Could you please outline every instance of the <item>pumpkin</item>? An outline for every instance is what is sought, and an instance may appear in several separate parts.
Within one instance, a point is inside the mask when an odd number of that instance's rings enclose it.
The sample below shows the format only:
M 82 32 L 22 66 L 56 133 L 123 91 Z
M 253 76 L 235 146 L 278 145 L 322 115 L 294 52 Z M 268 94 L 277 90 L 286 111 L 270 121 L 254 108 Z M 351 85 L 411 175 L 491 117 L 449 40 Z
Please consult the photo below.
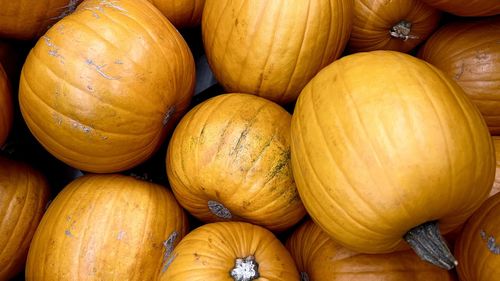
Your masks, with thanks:
M 500 14 L 500 6 L 497 0 L 423 0 L 422 1 L 436 8 L 449 13 L 460 16 L 490 16 Z
M 169 144 L 166 160 L 168 178 L 173 191 L 180 204 L 198 219 L 207 222 L 234 220 L 245 221 L 264 226 L 272 230 L 281 231 L 297 223 L 305 214 L 305 210 L 299 197 L 293 177 L 290 159 L 290 135 L 291 115 L 278 105 L 270 101 L 253 95 L 232 93 L 214 97 L 197 106 L 184 116 L 176 128 Z
M 11 128 L 13 120 L 13 107 L 10 88 L 9 82 L 6 74 L 1 64 L 0 65 L 0 149 L 5 142 L 7 138 Z
M 32 237 L 41 219 L 48 201 L 49 189 L 47 181 L 43 175 L 29 166 L 23 163 L 2 157 L 0 157 L 0 247 L 2 250 L 0 253 L 0 280 L 8 280 L 13 277 L 22 270 L 24 265 Z
M 460 280 L 463 281 L 497 281 L 500 274 L 500 244 L 497 239 L 500 237 L 500 194 L 496 194 L 488 199 L 468 220 L 455 246 L 455 254 L 460 264 L 457 268 Z
M 40 143 L 53 155 L 70 166 L 82 170 L 99 173 L 109 173 L 124 170 L 135 166 L 149 158 L 160 146 L 169 130 L 187 107 L 193 93 L 195 71 L 193 57 L 186 43 L 177 31 L 155 7 L 145 0 L 118 0 L 114 1 L 88 0 L 81 3 L 77 10 L 54 25 L 38 42 L 28 56 L 21 73 L 19 101 L 22 114 L 30 130 Z
M 0 11 L 0 37 L 5 37 L 26 40 L 30 40 L 40 36 L 46 31 L 49 25 L 69 14 L 74 10 L 80 1 L 78 0 L 39 0 L 35 1 L 29 0 L 18 0 L 14 1 L 8 0 L 0 0 L 0 7 L 3 7 Z
M 500 134 L 500 43 L 500 16 L 496 17 L 471 21 L 452 22 L 439 29 L 426 43 L 419 52 L 418 57 L 432 64 L 441 70 L 458 83 L 481 112 L 492 134 Z
M 397 0 L 393 1 L 381 0 L 359 0 L 354 2 L 354 14 L 353 27 L 348 44 L 348 49 L 352 52 L 357 52 L 377 50 L 394 50 L 404 52 L 408 52 L 429 36 L 438 25 L 440 17 L 440 12 L 424 3 L 419 0 Z
M 228 92 L 240 92 L 254 94 L 282 104 L 295 101 L 302 88 L 319 70 L 340 56 L 347 42 L 351 28 L 353 0 L 262 1 L 258 0 L 206 0 L 202 21 L 202 36 L 207 58 L 216 78 Z
M 204 225 L 190 232 L 177 246 L 172 253 L 172 258 L 169 265 L 161 276 L 160 281 L 183 281 L 187 280 L 220 281 L 250 281 L 254 280 L 279 281 L 299 281 L 299 275 L 293 260 L 290 254 L 277 238 L 270 232 L 262 227 L 242 222 L 219 222 Z
M 308 83 L 298 99 L 292 119 L 292 168 L 300 196 L 309 214 L 325 231 L 343 246 L 360 253 L 386 253 L 404 247 L 403 238 L 424 258 L 446 268 L 452 268 L 456 262 L 442 240 L 439 231 L 446 233 L 459 226 L 476 210 L 487 197 L 491 189 L 495 171 L 495 156 L 491 137 L 479 112 L 456 83 L 430 64 L 406 54 L 392 51 L 373 51 L 346 56 L 327 67 Z M 433 255 L 422 249 L 429 246 Z
M 385 254 L 363 254 L 352 251 L 341 246 L 332 239 L 313 222 L 308 220 L 295 230 L 287 241 L 286 246 L 294 259 L 301 274 L 302 281 L 396 281 L 401 280 L 424 281 L 450 281 L 454 280 L 451 272 L 438 268 L 420 260 L 412 251 L 401 251 Z
M 496 168 L 495 179 L 492 190 L 491 189 L 490 196 L 494 196 L 493 195 L 500 192 L 500 137 L 493 137 L 494 147 L 495 145 L 496 159 Z
M 29 252 L 26 268 L 26 280 L 32 281 L 37 280 L 155 280 L 169 258 L 173 248 L 187 232 L 187 218 L 170 191 L 160 185 L 117 174 L 101 175 L 89 174 L 74 180 L 59 193 L 49 207 L 40 224 L 33 238 Z
M 194 27 L 200 24 L 203 9 L 205 0 L 148 0 L 151 2 L 165 15 L 172 24 L 178 28 Z

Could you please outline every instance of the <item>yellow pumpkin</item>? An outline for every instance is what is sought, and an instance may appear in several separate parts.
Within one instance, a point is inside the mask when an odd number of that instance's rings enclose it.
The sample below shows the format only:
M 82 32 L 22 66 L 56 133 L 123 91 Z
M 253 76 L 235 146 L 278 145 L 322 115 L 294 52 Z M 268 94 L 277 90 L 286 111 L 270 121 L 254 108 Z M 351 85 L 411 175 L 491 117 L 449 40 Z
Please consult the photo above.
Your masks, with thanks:
M 350 52 L 357 52 L 377 50 L 392 50 L 404 52 L 408 52 L 428 37 L 438 25 L 440 18 L 440 11 L 429 6 L 419 0 L 395 0 L 391 1 L 383 0 L 356 0 L 354 3 L 354 12 L 353 27 L 348 44 L 348 48 Z
M 8 280 L 13 277 L 23 269 L 30 244 L 32 238 L 45 210 L 46 205 L 48 201 L 49 191 L 48 183 L 43 175 L 26 164 L 0 157 L 0 250 L 0 280 Z
M 500 137 L 493 137 L 493 139 L 496 155 L 496 168 L 495 179 L 492 190 L 491 189 L 490 196 L 494 196 L 493 195 L 500 192 Z
M 305 214 L 305 210 L 298 195 L 293 177 L 290 160 L 290 133 L 291 115 L 275 103 L 253 95 L 243 94 L 226 94 L 217 96 L 197 106 L 185 115 L 175 130 L 168 147 L 166 163 L 168 178 L 175 196 L 183 207 L 200 220 L 208 222 L 234 220 L 251 222 L 278 231 L 286 229 L 298 222 Z
M 7 76 L 1 64 L 0 65 L 0 149 L 5 142 L 9 134 L 12 125 L 13 119 L 13 107 L 10 86 Z
M 451 281 L 455 280 L 451 272 L 438 268 L 423 261 L 414 253 L 408 250 L 384 254 L 361 254 L 345 248 L 334 241 L 313 222 L 309 220 L 296 229 L 288 239 L 286 245 L 297 265 L 303 281 L 421 281 Z
M 22 114 L 31 132 L 50 153 L 67 164 L 81 170 L 102 173 L 121 171 L 135 166 L 149 158 L 162 143 L 168 130 L 187 107 L 193 93 L 195 71 L 193 58 L 187 45 L 178 32 L 154 6 L 145 0 L 87 0 L 78 6 L 77 10 L 54 25 L 37 43 L 28 56 L 21 74 L 19 99 Z
M 299 281 L 299 275 L 293 260 L 290 254 L 277 238 L 270 232 L 264 228 L 247 223 L 237 222 L 218 222 L 201 226 L 188 234 L 173 251 L 171 263 L 161 276 L 160 281 L 193 281 L 197 280 L 210 281 Z
M 495 169 L 495 156 L 492 141 L 485 123 L 479 112 L 456 83 L 430 64 L 408 55 L 392 51 L 374 51 L 346 56 L 327 67 L 311 80 L 301 93 L 292 118 L 292 167 L 300 196 L 311 217 L 330 235 L 343 246 L 362 253 L 383 253 L 393 251 L 403 246 L 403 238 L 418 251 L 432 242 L 438 244 L 436 251 L 447 264 L 439 264 L 446 268 L 452 268 L 456 262 L 440 237 L 438 224 L 444 234 L 461 225 L 481 204 L 487 197 L 493 184 Z M 434 255 L 422 251 L 422 257 L 437 262 Z
M 85 175 L 73 181 L 60 192 L 50 205 L 35 234 L 29 251 L 26 269 L 26 281 L 76 280 L 156 280 L 169 258 L 173 248 L 187 232 L 187 218 L 171 193 L 163 186 L 126 176 L 109 174 L 111 175 Z
M 353 0 L 312 0 L 300 1 L 278 0 L 271 1 L 251 0 L 206 0 L 202 21 L 202 33 L 207 59 L 215 76 L 228 92 L 240 92 L 258 95 L 282 104 L 295 101 L 302 88 L 319 70 L 340 56 L 347 42 L 351 28 Z
M 4 37 L 27 40 L 31 40 L 45 33 L 49 25 L 69 14 L 73 11 L 81 0 L 38 0 L 34 1 L 30 0 L 0 0 L 0 37 Z
M 496 194 L 488 199 L 469 219 L 465 225 L 463 230 L 457 241 L 455 248 L 455 253 L 460 264 L 457 270 L 461 281 L 495 281 L 499 279 L 500 273 L 500 245 L 499 241 L 500 233 L 500 194 Z
M 442 27 L 432 35 L 418 53 L 418 57 L 432 64 L 441 70 L 460 85 L 465 92 L 481 112 L 490 130 L 492 135 L 500 135 L 500 43 L 500 16 L 466 21 L 454 21 Z
M 178 28 L 194 27 L 200 24 L 203 9 L 205 0 L 148 0 L 151 2 L 165 15 L 172 24 Z

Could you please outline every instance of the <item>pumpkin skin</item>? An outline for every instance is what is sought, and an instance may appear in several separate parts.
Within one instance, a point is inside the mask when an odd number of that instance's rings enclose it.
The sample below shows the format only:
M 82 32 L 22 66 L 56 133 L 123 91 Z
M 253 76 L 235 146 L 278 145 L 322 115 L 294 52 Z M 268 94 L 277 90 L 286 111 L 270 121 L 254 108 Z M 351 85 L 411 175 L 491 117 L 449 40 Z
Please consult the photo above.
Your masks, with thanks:
M 46 205 L 48 201 L 49 191 L 48 183 L 43 175 L 26 164 L 0 157 L 0 226 L 0 247 L 2 250 L 0 253 L 0 280 L 8 280 L 13 277 L 22 270 L 24 265 L 30 244 L 32 238 L 45 210 Z
M 193 91 L 195 74 L 193 57 L 187 45 L 178 32 L 158 10 L 145 0 L 123 0 L 111 1 L 89 0 L 83 2 L 75 12 L 57 23 L 40 39 L 28 56 L 21 75 L 19 100 L 22 114 L 31 132 L 48 151 L 60 160 L 77 169 L 99 173 L 107 173 L 121 171 L 135 166 L 149 158 L 163 142 L 167 133 L 189 104 Z
M 494 195 L 495 194 L 500 192 L 500 137 L 493 137 L 493 141 L 495 149 L 496 157 L 496 165 L 495 180 L 493 186 L 493 187 L 490 193 L 490 197 Z
M 239 280 L 272 281 L 299 281 L 299 275 L 293 260 L 290 254 L 277 238 L 269 231 L 261 227 L 247 223 L 239 222 L 219 222 L 204 225 L 192 231 L 177 245 L 172 254 L 173 259 L 159 281 L 238 281 L 238 279 L 232 278 L 230 273 L 235 266 L 235 259 L 253 256 L 258 264 L 259 279 L 241 279 Z
M 85 175 L 73 181 L 62 190 L 50 205 L 37 230 L 30 247 L 26 269 L 26 280 L 156 280 L 172 249 L 187 232 L 187 218 L 171 193 L 162 186 L 123 175 L 112 174 L 108 175 Z
M 166 161 L 168 179 L 175 195 L 181 205 L 197 218 L 205 222 L 234 220 L 251 222 L 276 231 L 284 230 L 297 223 L 305 214 L 305 210 L 299 197 L 293 177 L 290 159 L 290 133 L 291 117 L 289 113 L 273 102 L 248 94 L 225 94 L 214 97 L 197 106 L 185 115 L 175 130 L 168 147 Z
M 13 107 L 11 94 L 9 82 L 6 74 L 1 64 L 0 65 L 0 148 L 2 147 L 6 140 L 12 126 L 13 118 Z
M 202 21 L 202 33 L 207 59 L 216 78 L 228 92 L 240 92 L 254 94 L 282 104 L 295 101 L 302 88 L 319 70 L 340 56 L 347 42 L 351 29 L 353 0 L 347 0 L 267 1 L 253 0 L 249 1 L 239 0 L 206 0 Z
M 411 251 L 401 251 L 385 254 L 361 254 L 347 249 L 338 244 L 325 233 L 313 221 L 308 220 L 295 230 L 287 241 L 286 246 L 294 259 L 302 276 L 307 276 L 309 281 L 401 281 L 405 280 L 418 281 L 450 281 L 455 280 L 450 272 L 436 267 L 420 260 L 418 256 Z
M 0 7 L 3 7 L 0 11 L 0 37 L 28 40 L 34 39 L 45 33 L 49 25 L 69 14 L 74 10 L 80 1 L 76 0 L 39 0 L 35 1 L 27 0 L 19 0 L 15 1 L 5 0 L 0 0 Z
M 151 2 L 165 15 L 172 24 L 178 28 L 194 27 L 200 25 L 205 0 L 148 0 Z
M 438 9 L 455 15 L 462 16 L 490 16 L 500 14 L 500 5 L 498 5 L 498 1 L 493 0 L 421 0 L 424 2 Z
M 419 52 L 418 57 L 427 61 L 446 73 L 450 77 L 458 83 L 481 112 L 492 134 L 496 135 L 500 134 L 500 43 L 500 16 L 497 17 L 466 22 L 454 22 L 446 25 L 433 34 Z
M 500 248 L 498 240 L 500 236 L 500 194 L 496 194 L 488 199 L 468 220 L 455 246 L 455 254 L 461 266 L 457 267 L 460 281 L 492 281 L 497 280 L 500 273 Z
M 364 253 L 380 253 L 391 252 L 404 246 L 402 238 L 409 230 L 426 222 L 438 220 L 442 232 L 446 233 L 459 226 L 478 208 L 488 195 L 493 184 L 495 169 L 495 157 L 492 141 L 486 126 L 477 109 L 468 99 L 459 86 L 430 64 L 408 55 L 392 51 L 374 51 L 346 56 L 322 70 L 303 90 L 298 100 L 292 119 L 292 167 L 300 196 L 308 212 L 316 223 L 338 242 L 349 249 Z
M 350 52 L 359 52 L 377 50 L 393 50 L 403 52 L 408 52 L 428 37 L 435 29 L 438 25 L 441 13 L 437 10 L 427 5 L 419 0 L 397 0 L 393 1 L 379 0 L 359 0 L 354 2 L 354 16 L 352 32 L 348 44 L 348 48 Z M 408 35 L 404 30 L 398 31 L 403 22 L 411 24 Z

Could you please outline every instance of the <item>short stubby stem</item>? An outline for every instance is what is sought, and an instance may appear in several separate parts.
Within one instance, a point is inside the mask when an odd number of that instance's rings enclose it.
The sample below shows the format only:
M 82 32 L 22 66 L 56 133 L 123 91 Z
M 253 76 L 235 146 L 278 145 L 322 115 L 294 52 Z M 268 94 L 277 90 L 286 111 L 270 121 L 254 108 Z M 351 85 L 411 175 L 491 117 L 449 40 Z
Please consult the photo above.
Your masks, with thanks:
M 427 222 L 411 229 L 405 234 L 404 239 L 421 259 L 447 270 L 452 269 L 459 264 L 449 249 L 439 230 L 438 221 L 430 221 L 432 222 Z
M 260 276 L 258 269 L 259 269 L 259 265 L 256 261 L 254 256 L 249 256 L 244 258 L 237 258 L 235 261 L 235 267 L 231 270 L 230 275 L 234 281 L 251 281 L 259 278 Z
M 405 41 L 409 39 L 419 39 L 419 37 L 411 34 L 411 31 L 412 23 L 408 21 L 404 20 L 402 20 L 392 27 L 390 31 L 389 32 L 392 37 Z

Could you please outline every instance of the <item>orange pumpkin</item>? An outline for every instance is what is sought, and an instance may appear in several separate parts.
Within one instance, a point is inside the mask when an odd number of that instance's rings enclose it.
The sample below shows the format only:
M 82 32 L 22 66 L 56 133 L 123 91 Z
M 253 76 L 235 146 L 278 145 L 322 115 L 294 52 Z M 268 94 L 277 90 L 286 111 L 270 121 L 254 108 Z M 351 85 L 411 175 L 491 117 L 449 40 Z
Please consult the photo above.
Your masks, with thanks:
M 491 189 L 490 196 L 494 196 L 493 195 L 500 192 L 500 137 L 493 137 L 494 147 L 495 145 L 496 159 L 496 168 L 495 179 L 492 190 Z
M 500 237 L 500 194 L 496 194 L 488 199 L 468 220 L 455 246 L 455 253 L 460 265 L 457 269 L 461 281 L 497 281 L 500 275 L 500 244 L 497 239 Z
M 290 133 L 291 117 L 289 113 L 273 102 L 249 94 L 226 94 L 217 96 L 199 105 L 185 115 L 176 128 L 168 147 L 166 163 L 168 177 L 174 193 L 180 204 L 196 217 L 205 222 L 232 220 L 245 221 L 264 226 L 272 230 L 283 230 L 297 223 L 305 214 L 305 210 L 298 195 L 292 173 L 290 158 Z
M 396 0 L 392 1 L 382 0 L 358 0 L 354 2 L 354 14 L 353 27 L 348 44 L 348 49 L 352 52 L 357 52 L 377 50 L 394 50 L 404 52 L 408 52 L 430 36 L 439 23 L 440 15 L 439 11 L 418 0 Z
M 215 76 L 228 92 L 241 92 L 255 94 L 282 104 L 294 101 L 307 82 L 322 68 L 340 56 L 347 42 L 351 29 L 353 0 L 316 0 L 296 1 L 280 0 L 272 1 L 250 0 L 207 0 L 202 19 L 202 33 L 207 59 Z
M 199 25 L 201 21 L 201 18 L 205 0 L 148 0 L 151 2 L 165 15 L 172 24 L 178 28 L 193 27 Z
M 0 250 L 0 280 L 8 280 L 13 277 L 23 269 L 31 240 L 45 210 L 46 205 L 48 201 L 49 190 L 47 182 L 44 176 L 27 165 L 19 162 L 0 157 Z
M 334 241 L 313 222 L 309 220 L 296 229 L 287 241 L 286 245 L 297 265 L 303 281 L 401 281 L 405 280 L 420 281 L 450 281 L 454 280 L 451 272 L 438 268 L 420 260 L 412 251 L 399 251 L 387 254 L 370 255 L 358 253 L 345 248 Z
M 309 214 L 323 229 L 343 246 L 362 253 L 387 253 L 403 247 L 403 237 L 417 252 L 431 243 L 441 245 L 435 249 L 442 261 L 424 251 L 422 257 L 433 262 L 447 262 L 439 265 L 449 269 L 456 263 L 439 234 L 438 223 L 444 234 L 461 225 L 487 197 L 493 184 L 495 169 L 495 156 L 491 137 L 479 112 L 456 83 L 430 64 L 408 55 L 392 51 L 374 51 L 346 56 L 322 70 L 302 91 L 292 118 L 292 167 L 300 196 Z
M 26 281 L 49 280 L 155 280 L 169 259 L 173 248 L 187 232 L 187 218 L 171 193 L 165 188 L 156 184 L 126 176 L 125 175 L 85 175 L 73 181 L 61 191 L 50 205 L 35 234 L 29 251 L 26 269 Z
M 490 16 L 500 14 L 500 6 L 497 0 L 421 0 L 424 2 L 436 8 L 449 13 L 460 16 Z
M 40 39 L 28 56 L 21 75 L 19 100 L 22 114 L 31 132 L 50 153 L 69 165 L 81 170 L 103 173 L 125 170 L 139 164 L 151 156 L 163 142 L 167 132 L 186 108 L 193 93 L 194 79 L 194 60 L 186 43 L 177 31 L 154 6 L 145 0 L 120 0 L 112 1 L 88 0 L 81 3 L 75 12 L 57 23 Z
M 500 134 L 500 43 L 500 16 L 497 17 L 464 22 L 452 22 L 438 30 L 426 43 L 419 52 L 418 56 L 437 67 L 458 83 L 480 110 L 492 134 Z
M 70 13 L 74 10 L 80 1 L 78 0 L 39 0 L 35 1 L 29 0 L 18 0 L 14 1 L 8 0 L 0 0 L 0 37 L 4 37 L 28 40 L 33 39 L 45 33 L 49 25 Z
M 204 225 L 190 232 L 173 251 L 171 263 L 161 276 L 160 281 L 184 281 L 188 280 L 219 281 L 250 281 L 254 280 L 279 281 L 299 281 L 299 275 L 293 260 L 290 254 L 277 238 L 269 231 L 261 227 L 246 223 L 238 222 L 219 222 Z
M 0 65 L 0 149 L 5 142 L 7 138 L 11 128 L 13 120 L 13 107 L 10 88 L 9 82 L 6 74 L 1 64 Z

